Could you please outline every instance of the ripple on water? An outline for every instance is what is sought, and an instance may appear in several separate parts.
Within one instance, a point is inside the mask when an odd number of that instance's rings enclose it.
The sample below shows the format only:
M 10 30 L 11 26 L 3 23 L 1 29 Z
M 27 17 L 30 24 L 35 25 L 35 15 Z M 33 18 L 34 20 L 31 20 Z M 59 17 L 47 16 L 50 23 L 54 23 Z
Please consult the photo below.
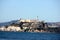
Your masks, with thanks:
M 58 33 L 36 33 L 24 32 L 0 32 L 0 40 L 60 40 L 60 34 Z

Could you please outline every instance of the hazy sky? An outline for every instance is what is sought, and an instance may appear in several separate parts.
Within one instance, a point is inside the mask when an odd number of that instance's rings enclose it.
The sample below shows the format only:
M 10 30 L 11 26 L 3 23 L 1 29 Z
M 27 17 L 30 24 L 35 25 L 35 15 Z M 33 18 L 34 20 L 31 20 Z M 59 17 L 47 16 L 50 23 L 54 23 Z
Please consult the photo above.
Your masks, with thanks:
M 56 22 L 60 21 L 60 0 L 0 0 L 0 22 L 8 22 L 6 21 L 16 20 L 21 18 L 26 19 L 35 19 L 38 15 L 38 17 L 40 20 L 44 20 L 48 22 Z

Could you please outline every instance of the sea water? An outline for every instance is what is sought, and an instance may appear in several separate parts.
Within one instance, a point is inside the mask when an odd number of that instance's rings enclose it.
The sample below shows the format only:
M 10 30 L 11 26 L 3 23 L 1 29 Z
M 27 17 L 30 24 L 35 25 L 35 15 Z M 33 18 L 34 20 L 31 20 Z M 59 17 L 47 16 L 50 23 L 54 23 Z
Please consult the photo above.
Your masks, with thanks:
M 0 40 L 60 40 L 60 33 L 45 33 L 47 32 L 43 33 L 39 33 L 29 32 L 2 32 L 1 30 L 0 35 Z

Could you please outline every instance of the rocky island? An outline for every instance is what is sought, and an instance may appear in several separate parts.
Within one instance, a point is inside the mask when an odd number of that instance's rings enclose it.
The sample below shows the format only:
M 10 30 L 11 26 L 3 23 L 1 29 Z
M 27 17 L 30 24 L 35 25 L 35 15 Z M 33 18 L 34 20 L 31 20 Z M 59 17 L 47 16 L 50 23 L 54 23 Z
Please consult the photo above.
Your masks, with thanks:
M 0 31 L 11 31 L 18 32 L 16 31 L 21 32 L 60 32 L 60 27 L 59 27 L 55 25 L 48 25 L 48 23 L 43 21 L 35 20 L 23 19 L 18 20 L 16 23 L 12 23 L 9 25 L 1 26 L 0 29 Z

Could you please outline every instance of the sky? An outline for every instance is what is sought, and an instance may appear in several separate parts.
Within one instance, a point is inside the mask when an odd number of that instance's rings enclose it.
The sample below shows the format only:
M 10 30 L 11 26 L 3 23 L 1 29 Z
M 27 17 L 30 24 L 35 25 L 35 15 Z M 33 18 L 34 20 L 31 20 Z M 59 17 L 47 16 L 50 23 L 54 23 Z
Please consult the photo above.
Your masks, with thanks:
M 47 22 L 60 22 L 60 0 L 0 0 L 0 22 L 7 22 L 12 20 L 16 20 L 21 18 L 24 19 L 36 19 L 37 17 L 37 15 L 39 20 L 43 20 Z

